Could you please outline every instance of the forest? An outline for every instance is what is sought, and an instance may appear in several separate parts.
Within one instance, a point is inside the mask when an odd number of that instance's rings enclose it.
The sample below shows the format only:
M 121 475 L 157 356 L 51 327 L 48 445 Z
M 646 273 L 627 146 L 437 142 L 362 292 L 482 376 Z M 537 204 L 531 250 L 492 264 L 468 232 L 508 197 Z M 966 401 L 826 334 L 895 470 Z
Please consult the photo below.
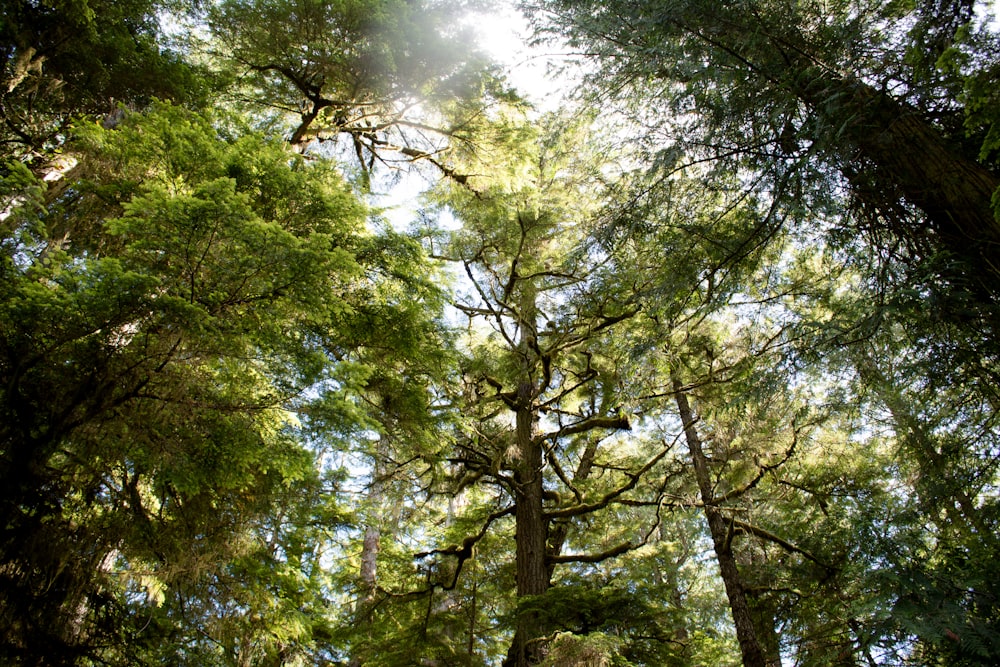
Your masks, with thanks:
M 524 58 L 548 58 L 547 100 L 532 99 L 504 60 L 482 46 L 502 3 L 474 0 L 2 0 L 0 41 L 0 664 L 29 666 L 416 667 L 752 667 L 995 666 L 1000 661 L 1000 26 L 983 0 L 524 0 L 504 6 L 526 25 Z

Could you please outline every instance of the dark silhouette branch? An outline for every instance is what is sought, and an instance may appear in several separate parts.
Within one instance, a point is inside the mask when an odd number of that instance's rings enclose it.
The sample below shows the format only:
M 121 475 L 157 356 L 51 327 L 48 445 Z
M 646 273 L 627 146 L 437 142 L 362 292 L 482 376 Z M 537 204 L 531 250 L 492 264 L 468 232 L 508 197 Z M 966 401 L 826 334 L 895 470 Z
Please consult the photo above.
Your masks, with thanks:
M 474 556 L 474 546 L 484 538 L 489 528 L 493 522 L 505 516 L 513 514 L 515 508 L 513 506 L 491 513 L 477 534 L 465 538 L 461 545 L 452 545 L 448 547 L 414 554 L 414 559 L 421 559 L 433 555 L 441 555 L 454 556 L 458 559 L 452 579 L 449 585 L 432 584 L 432 589 L 435 585 L 443 590 L 453 590 L 457 584 L 458 579 L 465 562 Z
M 832 572 L 836 569 L 821 560 L 809 552 L 762 528 L 733 518 L 730 522 L 732 526 L 760 538 L 773 543 L 792 553 L 797 553 L 803 556 L 809 560 L 824 568 L 827 572 Z
M 641 547 L 644 543 L 637 543 L 627 542 L 595 554 L 560 555 L 556 556 L 548 556 L 547 561 L 553 564 L 576 563 L 598 563 L 618 556 Z

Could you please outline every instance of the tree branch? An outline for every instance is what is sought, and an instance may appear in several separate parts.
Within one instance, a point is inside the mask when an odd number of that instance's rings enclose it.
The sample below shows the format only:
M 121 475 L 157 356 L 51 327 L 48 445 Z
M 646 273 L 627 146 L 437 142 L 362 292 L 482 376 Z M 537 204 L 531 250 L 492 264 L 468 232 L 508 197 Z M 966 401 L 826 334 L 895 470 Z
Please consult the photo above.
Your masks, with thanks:
M 631 426 L 627 416 L 620 414 L 613 417 L 591 417 L 575 423 L 552 433 L 546 434 L 542 439 L 556 439 L 589 431 L 599 428 L 603 428 L 619 430 L 631 430 Z
M 827 564 L 809 552 L 768 531 L 767 530 L 733 518 L 731 522 L 732 525 L 755 536 L 778 545 L 787 551 L 801 555 L 824 568 L 827 572 L 832 572 L 837 569 Z
M 515 508 L 513 506 L 491 513 L 477 534 L 464 539 L 461 546 L 452 545 L 443 549 L 436 549 L 426 552 L 415 553 L 413 557 L 416 560 L 437 554 L 454 556 L 458 559 L 451 583 L 447 585 L 437 585 L 444 590 L 453 590 L 457 584 L 458 578 L 465 561 L 473 557 L 474 547 L 486 534 L 491 524 L 502 517 L 513 514 Z
M 674 441 L 634 473 L 625 473 L 631 479 L 627 484 L 605 495 L 599 500 L 595 502 L 582 504 L 545 513 L 546 518 L 552 519 L 557 518 L 572 517 L 591 513 L 606 507 L 622 495 L 636 486 L 643 475 L 664 458 L 673 447 L 677 440 L 676 436 Z
M 642 542 L 638 544 L 628 542 L 609 549 L 595 554 L 588 554 L 548 556 L 546 560 L 550 563 L 554 564 L 573 563 L 597 563 L 623 554 L 643 546 Z

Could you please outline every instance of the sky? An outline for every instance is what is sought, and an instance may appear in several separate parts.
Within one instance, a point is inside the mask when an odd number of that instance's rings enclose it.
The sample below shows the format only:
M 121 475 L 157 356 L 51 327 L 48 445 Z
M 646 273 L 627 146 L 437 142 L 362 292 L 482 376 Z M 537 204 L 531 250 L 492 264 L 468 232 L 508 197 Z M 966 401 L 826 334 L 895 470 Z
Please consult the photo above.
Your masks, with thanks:
M 508 80 L 516 90 L 540 111 L 554 110 L 569 89 L 570 80 L 565 79 L 560 83 L 546 77 L 548 66 L 560 59 L 557 55 L 543 49 L 530 47 L 527 42 L 531 31 L 526 19 L 507 1 L 493 3 L 490 11 L 469 16 L 470 26 L 478 35 L 478 45 L 504 67 Z M 377 205 L 386 207 L 383 215 L 396 229 L 405 229 L 414 222 L 420 194 L 429 183 L 419 174 L 405 177 L 376 201 Z M 440 220 L 440 225 L 449 226 L 449 220 Z
M 490 11 L 470 17 L 471 27 L 478 35 L 478 45 L 505 67 L 509 82 L 540 111 L 555 110 L 569 93 L 573 83 L 572 79 L 562 77 L 558 80 L 545 76 L 550 67 L 565 61 L 566 56 L 550 48 L 532 47 L 527 44 L 531 32 L 527 21 L 521 13 L 516 10 L 510 0 L 502 0 L 493 3 Z M 381 203 L 391 208 L 386 213 L 394 226 L 405 227 L 413 220 L 415 199 L 426 184 L 410 180 L 384 198 Z M 994 17 L 994 26 L 1000 13 L 1000 0 L 990 0 L 979 5 L 980 9 L 986 5 Z
M 510 81 L 517 90 L 541 110 L 549 110 L 557 106 L 560 100 L 569 90 L 569 81 L 558 82 L 546 77 L 548 66 L 559 63 L 564 58 L 550 49 L 529 46 L 527 43 L 531 32 L 526 19 L 508 2 L 497 2 L 491 11 L 476 18 L 473 28 L 479 35 L 479 45 L 505 67 Z

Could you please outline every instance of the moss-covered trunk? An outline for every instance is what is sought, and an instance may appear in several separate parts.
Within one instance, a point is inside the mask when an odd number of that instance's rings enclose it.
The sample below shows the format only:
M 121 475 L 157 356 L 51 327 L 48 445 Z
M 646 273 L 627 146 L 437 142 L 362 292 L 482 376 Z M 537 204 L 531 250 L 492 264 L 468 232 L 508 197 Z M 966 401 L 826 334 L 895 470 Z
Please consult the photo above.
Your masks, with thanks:
M 515 458 L 512 464 L 515 510 L 516 548 L 516 588 L 518 600 L 545 593 L 549 586 L 549 573 L 546 561 L 546 548 L 548 521 L 543 512 L 543 449 L 535 434 L 537 413 L 535 402 L 537 391 L 535 373 L 538 364 L 536 322 L 536 292 L 529 279 L 521 282 L 520 309 L 520 338 L 518 342 L 521 370 L 516 399 Z M 544 655 L 543 642 L 539 641 L 544 632 L 536 613 L 527 612 L 518 616 L 515 635 L 504 666 L 511 667 L 526 667 L 540 662 Z
M 827 147 L 836 154 L 841 168 L 850 180 L 857 181 L 855 169 L 872 170 L 872 186 L 896 190 L 874 194 L 888 199 L 896 195 L 922 211 L 941 247 L 967 263 L 966 274 L 974 267 L 978 285 L 987 289 L 993 300 L 1000 298 L 1000 224 L 992 201 L 1000 186 L 1000 177 L 968 155 L 916 109 L 859 80 L 818 72 L 816 67 L 804 67 L 794 92 L 829 126 L 838 128 L 839 145 Z M 912 226 L 893 230 L 904 239 L 921 241 L 927 238 L 925 230 Z

